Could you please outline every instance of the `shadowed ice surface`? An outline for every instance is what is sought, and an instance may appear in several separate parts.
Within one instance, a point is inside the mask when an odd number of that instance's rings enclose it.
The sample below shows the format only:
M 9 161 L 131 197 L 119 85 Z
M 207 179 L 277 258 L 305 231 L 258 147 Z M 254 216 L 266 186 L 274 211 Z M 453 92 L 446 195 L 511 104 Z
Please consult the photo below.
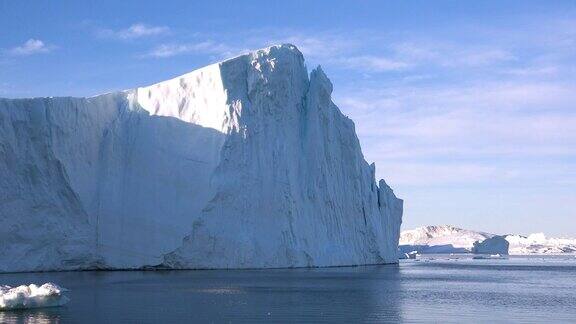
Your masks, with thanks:
M 397 265 L 373 266 L 346 268 L 222 271 L 77 272 L 10 274 L 0 274 L 0 283 L 10 285 L 51 281 L 69 289 L 70 302 L 66 307 L 0 313 L 0 322 L 66 323 L 71 322 L 96 323 L 215 322 L 398 322 L 427 322 L 431 321 L 452 322 L 501 322 L 512 321 L 531 322 L 572 321 L 576 316 L 576 258 L 513 258 L 501 260 L 450 259 L 438 255 L 435 259 L 407 260 Z

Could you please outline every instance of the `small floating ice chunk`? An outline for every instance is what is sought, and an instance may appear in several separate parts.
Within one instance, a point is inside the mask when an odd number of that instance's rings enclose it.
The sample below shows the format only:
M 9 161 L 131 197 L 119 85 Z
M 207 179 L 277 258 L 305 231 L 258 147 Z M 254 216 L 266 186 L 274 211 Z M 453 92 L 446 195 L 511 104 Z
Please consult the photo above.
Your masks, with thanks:
M 65 296 L 62 293 L 68 290 L 53 283 L 46 283 L 41 286 L 38 286 L 34 284 L 27 285 L 23 285 L 16 287 L 4 286 L 0 286 L 0 310 L 22 309 L 31 308 L 52 307 L 61 306 L 67 303 L 70 300 Z
M 416 259 L 416 258 L 418 255 L 418 251 L 412 251 L 408 253 L 406 253 L 407 259 Z
M 491 255 L 484 254 L 480 254 L 472 257 L 472 259 L 506 259 L 500 254 L 489 254 Z
M 410 251 L 412 252 L 404 253 L 399 253 L 398 259 L 416 259 L 417 255 L 418 255 L 418 251 Z

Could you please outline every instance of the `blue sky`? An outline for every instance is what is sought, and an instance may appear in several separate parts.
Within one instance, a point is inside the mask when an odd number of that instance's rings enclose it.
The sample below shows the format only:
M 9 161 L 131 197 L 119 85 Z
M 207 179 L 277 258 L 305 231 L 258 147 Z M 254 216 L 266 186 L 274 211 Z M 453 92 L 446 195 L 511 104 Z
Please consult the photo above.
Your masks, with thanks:
M 334 100 L 341 110 L 355 121 L 365 157 L 377 163 L 377 176 L 385 178 L 405 203 L 404 229 L 431 224 L 449 224 L 499 233 L 521 233 L 542 232 L 556 236 L 576 236 L 576 1 L 371 1 L 227 1 L 0 1 L 0 97 L 63 96 L 84 96 L 155 83 L 236 54 L 276 43 L 290 42 L 298 46 L 305 55 L 309 69 L 321 64 L 334 84 Z

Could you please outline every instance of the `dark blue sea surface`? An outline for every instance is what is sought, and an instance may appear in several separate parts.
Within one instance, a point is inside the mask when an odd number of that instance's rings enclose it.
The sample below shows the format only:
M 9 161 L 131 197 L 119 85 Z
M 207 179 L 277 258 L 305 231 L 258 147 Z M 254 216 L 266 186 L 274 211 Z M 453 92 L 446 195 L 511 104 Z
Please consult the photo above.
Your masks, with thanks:
M 0 323 L 107 323 L 274 322 L 346 323 L 357 322 L 536 322 L 540 323 L 561 322 L 576 322 L 576 257 L 549 257 L 513 258 L 493 260 L 473 260 L 468 257 L 439 256 L 415 260 L 404 260 L 398 265 L 351 267 L 340 268 L 212 271 L 120 271 L 0 274 L 0 284 L 15 285 L 34 283 L 54 282 L 70 290 L 66 295 L 72 300 L 64 307 L 0 312 Z

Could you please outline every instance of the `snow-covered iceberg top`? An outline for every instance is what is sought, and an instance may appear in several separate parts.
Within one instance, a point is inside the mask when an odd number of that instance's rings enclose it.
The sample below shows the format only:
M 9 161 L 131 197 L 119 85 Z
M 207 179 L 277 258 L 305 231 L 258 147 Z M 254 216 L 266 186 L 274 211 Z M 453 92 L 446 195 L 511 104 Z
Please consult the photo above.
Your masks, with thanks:
M 483 232 L 464 229 L 449 225 L 442 225 L 438 226 L 429 226 L 421 227 L 411 230 L 402 231 L 399 240 L 399 248 L 402 253 L 407 253 L 413 251 L 420 253 L 493 253 L 517 255 L 536 254 L 557 254 L 576 253 L 576 239 L 556 238 L 548 238 L 542 233 L 531 234 L 527 236 L 509 234 L 507 235 L 499 235 Z
M 65 296 L 62 293 L 68 290 L 53 283 L 46 283 L 38 287 L 36 284 L 23 285 L 16 287 L 4 286 L 0 286 L 0 311 L 4 310 L 37 308 L 62 306 L 70 300 Z

